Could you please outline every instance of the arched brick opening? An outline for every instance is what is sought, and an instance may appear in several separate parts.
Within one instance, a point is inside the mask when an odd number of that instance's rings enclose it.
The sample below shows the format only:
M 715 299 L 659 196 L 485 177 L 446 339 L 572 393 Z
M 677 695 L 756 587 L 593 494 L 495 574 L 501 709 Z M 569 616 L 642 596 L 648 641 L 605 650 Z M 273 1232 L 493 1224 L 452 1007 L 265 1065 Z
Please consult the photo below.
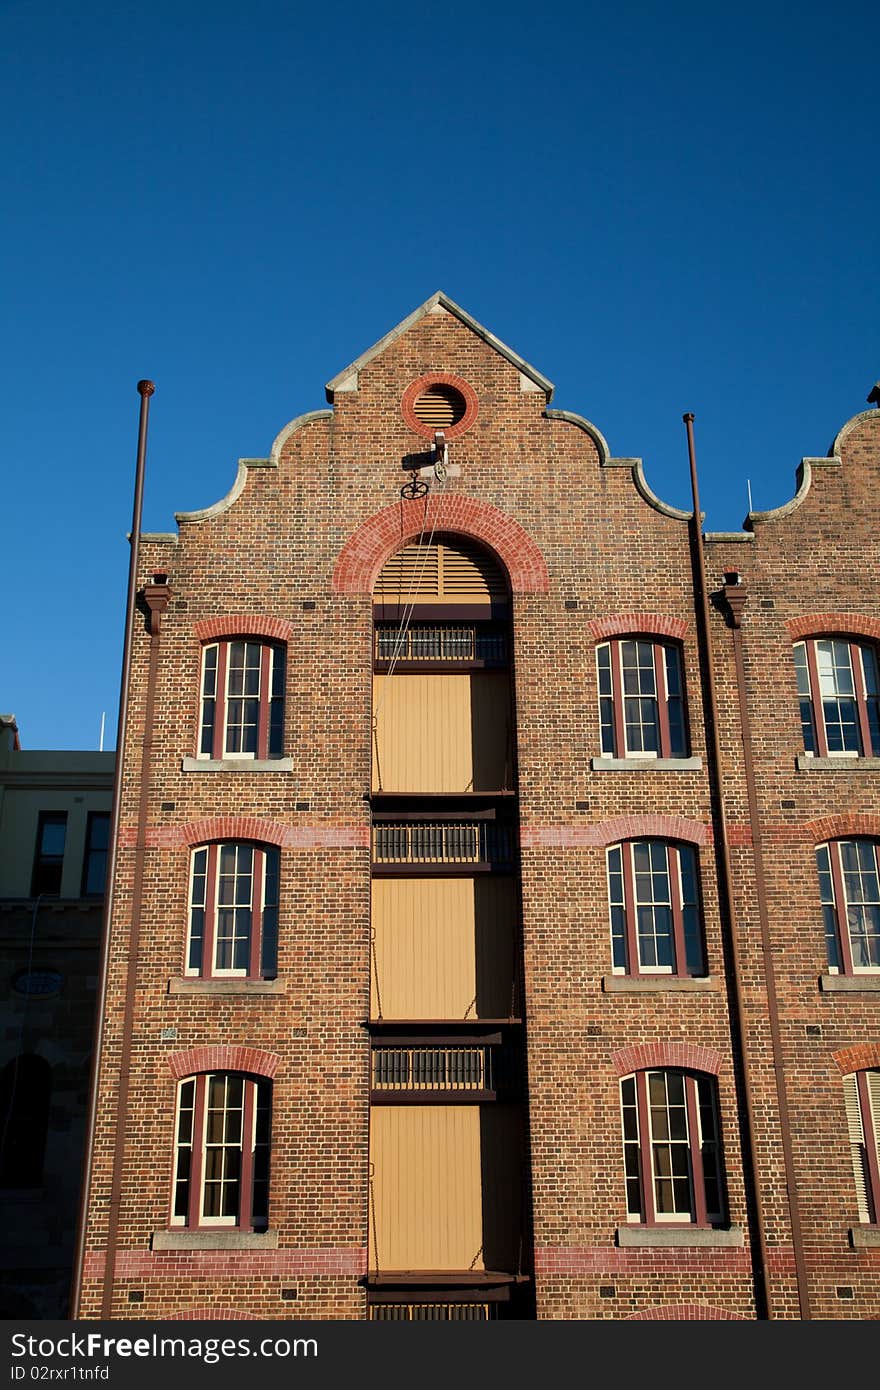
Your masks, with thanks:
M 614 637 L 638 634 L 647 634 L 667 637 L 682 642 L 689 632 L 689 624 L 683 620 L 657 613 L 643 612 L 631 612 L 609 615 L 600 619 L 590 620 L 587 626 L 592 637 L 598 642 Z
M 197 621 L 193 624 L 193 630 L 197 638 L 204 642 L 222 638 L 249 636 L 263 637 L 268 640 L 289 641 L 293 630 L 292 624 L 288 621 L 273 617 L 258 615 L 225 615 Z
M 255 1320 L 256 1315 L 248 1313 L 229 1307 L 202 1307 L 176 1313 L 177 1320 L 207 1321 L 226 1321 Z
M 832 1055 L 840 1071 L 844 1075 L 857 1071 L 880 1068 L 880 1042 L 866 1042 L 833 1052 Z
M 216 1044 L 191 1048 L 171 1053 L 165 1059 L 172 1076 L 177 1080 L 204 1072 L 232 1071 L 241 1072 L 273 1079 L 282 1059 L 279 1055 L 246 1045 L 226 1045 Z
M 696 1044 L 665 1041 L 656 1041 L 626 1047 L 611 1053 L 611 1062 L 617 1074 L 623 1076 L 633 1072 L 656 1068 L 675 1067 L 717 1076 L 720 1072 L 723 1061 L 722 1054 L 715 1049 Z
M 684 1303 L 679 1303 L 646 1310 L 632 1314 L 626 1320 L 745 1320 L 741 1315 L 713 1306 Z
M 332 585 L 336 593 L 371 595 L 377 577 L 386 559 L 410 541 L 425 533 L 459 534 L 478 541 L 490 548 L 506 568 L 513 593 L 548 593 L 549 575 L 543 555 L 527 532 L 512 518 L 493 506 L 472 498 L 453 494 L 443 496 L 429 495 L 427 499 L 402 500 L 373 515 L 356 530 L 340 551 L 334 571 Z
M 680 816 L 672 815 L 646 814 L 613 817 L 598 823 L 592 829 L 598 845 L 609 845 L 621 840 L 652 838 L 679 840 L 700 846 L 704 846 L 712 842 L 711 828 L 703 823 Z
M 193 847 L 210 841 L 227 840 L 240 840 L 257 841 L 275 846 L 282 846 L 289 828 L 275 821 L 252 816 L 210 816 L 202 820 L 184 824 L 178 829 L 179 843 Z
M 785 625 L 793 641 L 824 635 L 838 635 L 847 634 L 866 637 L 880 643 L 880 619 L 857 613 L 815 613 L 787 620 Z

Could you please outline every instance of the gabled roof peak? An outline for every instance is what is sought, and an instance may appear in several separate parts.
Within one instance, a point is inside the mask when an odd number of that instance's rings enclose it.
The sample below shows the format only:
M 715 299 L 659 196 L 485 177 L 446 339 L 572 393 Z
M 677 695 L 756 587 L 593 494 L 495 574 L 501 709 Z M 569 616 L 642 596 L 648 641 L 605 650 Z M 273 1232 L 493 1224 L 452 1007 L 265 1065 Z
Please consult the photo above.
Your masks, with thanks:
M 325 388 L 328 401 L 333 402 L 335 392 L 356 389 L 357 373 L 391 344 L 429 313 L 441 308 L 453 315 L 544 392 L 549 403 L 555 389 L 551 382 L 441 291 L 438 291 L 328 383 Z

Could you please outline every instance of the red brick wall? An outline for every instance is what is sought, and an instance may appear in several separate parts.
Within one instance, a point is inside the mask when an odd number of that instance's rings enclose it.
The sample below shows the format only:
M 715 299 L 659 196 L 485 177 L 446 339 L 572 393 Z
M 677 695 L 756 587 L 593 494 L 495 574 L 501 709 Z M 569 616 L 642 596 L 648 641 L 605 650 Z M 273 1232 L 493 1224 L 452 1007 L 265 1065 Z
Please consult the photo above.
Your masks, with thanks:
M 167 568 L 173 597 L 162 623 L 153 757 L 149 776 L 144 893 L 133 1040 L 131 1101 L 126 1122 L 114 1316 L 158 1317 L 232 1307 L 252 1317 L 364 1317 L 368 1198 L 369 816 L 371 685 L 371 584 L 386 555 L 417 532 L 425 508 L 399 501 L 404 458 L 427 447 L 400 414 L 408 384 L 430 371 L 464 378 L 480 403 L 474 424 L 450 444 L 450 461 L 462 470 L 429 506 L 430 523 L 491 541 L 512 573 L 535 1273 L 538 1317 L 557 1318 L 755 1316 L 737 1081 L 715 864 L 687 525 L 645 503 L 627 467 L 603 467 L 593 435 L 568 421 L 546 418 L 544 394 L 520 389 L 519 370 L 444 310 L 428 314 L 361 368 L 357 391 L 338 393 L 332 415 L 311 420 L 284 438 L 276 466 L 253 468 L 233 506 L 180 528 L 179 541 L 144 544 L 142 575 Z M 878 613 L 874 561 L 880 432 L 876 413 L 845 436 L 842 465 L 814 469 L 811 492 L 789 515 L 757 524 L 753 543 L 709 543 L 710 588 L 734 555 L 749 587 L 743 633 L 766 859 L 769 906 L 812 1293 L 819 1317 L 877 1315 L 879 1251 L 849 1249 L 846 1232 L 855 1220 L 839 1071 L 831 1055 L 877 1032 L 876 996 L 820 994 L 823 943 L 810 824 L 828 815 L 876 813 L 878 773 L 854 767 L 832 774 L 794 771 L 799 737 L 790 627 L 807 613 Z M 171 1054 L 219 1046 L 253 1048 L 280 1058 L 274 1082 L 271 1214 L 277 1251 L 151 1251 L 150 1233 L 168 1228 L 174 1100 Z M 622 1249 L 614 1241 L 625 1214 L 616 1058 L 649 1044 L 716 1057 L 731 1221 L 746 1228 L 742 1249 Z M 228 817 L 273 828 L 261 836 L 281 848 L 280 994 L 249 997 L 168 994 L 184 955 L 189 844 Z M 679 834 L 698 845 L 711 989 L 690 993 L 606 994 L 601 980 L 611 972 L 605 844 L 634 832 Z M 725 784 L 758 1112 L 760 1173 L 777 1315 L 798 1317 L 768 1029 L 730 633 L 713 611 Z M 600 745 L 594 647 L 628 614 L 646 615 L 681 642 L 693 751 L 703 769 L 591 772 Z M 225 635 L 233 614 L 250 614 L 254 630 L 289 635 L 285 749 L 292 771 L 181 771 L 197 740 L 200 637 Z M 113 1114 L 132 889 L 149 637 L 137 628 L 119 860 L 82 1315 L 98 1316 L 115 1122 Z M 856 1301 L 840 1304 L 836 1286 L 853 1285 Z M 294 1306 L 279 1296 L 295 1283 Z

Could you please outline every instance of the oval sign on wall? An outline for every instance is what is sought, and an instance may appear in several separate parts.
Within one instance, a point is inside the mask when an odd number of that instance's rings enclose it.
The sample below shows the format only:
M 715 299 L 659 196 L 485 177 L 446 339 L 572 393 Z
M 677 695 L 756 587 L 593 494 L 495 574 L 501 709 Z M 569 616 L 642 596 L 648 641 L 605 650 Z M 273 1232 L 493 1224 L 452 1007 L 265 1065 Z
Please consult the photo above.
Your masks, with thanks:
M 31 997 L 48 996 L 59 993 L 64 977 L 60 972 L 53 970 L 26 970 L 18 972 L 13 978 L 12 985 L 15 992 Z

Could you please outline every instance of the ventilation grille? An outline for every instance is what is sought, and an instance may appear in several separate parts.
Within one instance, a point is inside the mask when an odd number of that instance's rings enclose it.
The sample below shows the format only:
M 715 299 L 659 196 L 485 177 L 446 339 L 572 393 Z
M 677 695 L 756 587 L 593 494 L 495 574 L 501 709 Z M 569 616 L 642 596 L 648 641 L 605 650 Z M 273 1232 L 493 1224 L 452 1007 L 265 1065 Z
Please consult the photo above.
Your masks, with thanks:
M 427 388 L 415 401 L 412 408 L 416 417 L 421 423 L 434 429 L 448 428 L 458 423 L 466 414 L 466 402 L 464 397 L 455 387 L 445 384 L 435 383 Z
M 487 602 L 507 599 L 507 587 L 499 567 L 486 553 L 467 543 L 450 543 L 436 542 L 429 546 L 412 543 L 389 558 L 382 570 L 376 585 L 375 596 L 377 600 L 404 603 L 416 599 L 438 602 Z

